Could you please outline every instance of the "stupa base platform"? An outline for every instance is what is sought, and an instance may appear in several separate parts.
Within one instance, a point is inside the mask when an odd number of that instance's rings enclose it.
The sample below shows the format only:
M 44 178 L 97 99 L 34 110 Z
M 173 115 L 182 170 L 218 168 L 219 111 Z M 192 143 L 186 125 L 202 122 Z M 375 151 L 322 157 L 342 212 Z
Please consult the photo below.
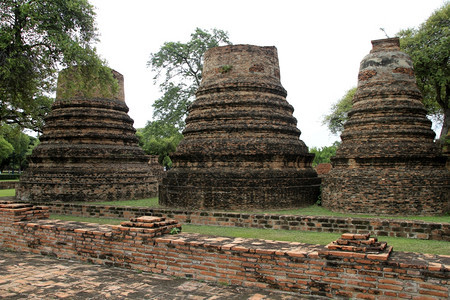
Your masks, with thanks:
M 229 210 L 252 209 L 271 209 L 303 207 L 316 204 L 320 193 L 320 179 L 309 172 L 279 172 L 275 171 L 267 172 L 245 170 L 241 173 L 228 174 L 213 172 L 191 172 L 187 173 L 174 170 L 179 172 L 172 172 L 163 180 L 163 184 L 159 186 L 159 205 L 171 207 L 181 207 L 193 209 L 224 209 Z
M 364 167 L 356 173 L 354 169 L 333 169 L 333 176 L 326 176 L 323 180 L 322 202 L 323 206 L 336 212 L 364 214 L 387 215 L 441 215 L 450 211 L 448 195 L 450 194 L 450 183 L 448 177 L 442 169 L 414 170 L 410 168 L 398 169 L 388 169 Z

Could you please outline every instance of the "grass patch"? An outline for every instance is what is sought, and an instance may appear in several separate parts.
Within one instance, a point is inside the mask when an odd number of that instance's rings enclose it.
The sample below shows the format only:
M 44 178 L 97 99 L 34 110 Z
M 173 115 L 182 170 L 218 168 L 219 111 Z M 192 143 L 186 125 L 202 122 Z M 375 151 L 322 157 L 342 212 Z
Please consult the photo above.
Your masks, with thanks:
M 236 237 L 262 239 L 304 243 L 325 245 L 337 239 L 341 234 L 336 233 L 324 233 L 287 230 L 260 229 L 250 228 L 226 227 L 213 226 L 193 225 L 185 224 L 182 226 L 183 232 L 187 232 L 219 236 Z M 393 246 L 395 251 L 425 253 L 441 255 L 450 255 L 450 243 L 445 241 L 422 240 L 414 239 L 387 237 L 381 236 L 377 238 L 381 241 L 386 241 L 389 245 Z M 52 214 L 49 218 L 70 221 L 74 221 L 117 225 L 124 220 L 101 218 L 79 217 L 63 215 L 56 215 Z
M 7 179 L 5 180 L 0 180 L 0 182 L 19 182 L 19 179 Z
M 91 223 L 104 224 L 117 225 L 121 225 L 119 224 L 125 220 L 118 219 L 106 218 L 81 217 L 66 215 L 64 215 L 50 214 L 50 219 L 60 220 L 65 221 L 69 221 L 84 222 Z
M 89 202 L 78 202 L 81 204 L 105 205 L 112 206 L 123 206 L 144 207 L 159 207 L 158 200 L 157 196 L 153 198 L 142 199 L 136 200 L 114 201 Z
M 0 190 L 0 197 L 14 197 L 15 195 L 15 189 L 4 189 Z

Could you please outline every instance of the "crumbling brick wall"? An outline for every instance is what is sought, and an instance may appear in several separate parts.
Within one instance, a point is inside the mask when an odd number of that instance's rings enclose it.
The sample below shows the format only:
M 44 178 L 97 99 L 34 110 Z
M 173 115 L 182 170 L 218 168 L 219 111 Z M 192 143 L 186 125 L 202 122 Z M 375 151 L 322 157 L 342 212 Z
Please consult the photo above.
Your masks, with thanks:
M 180 228 L 176 222 L 153 217 L 136 218 L 117 226 L 52 220 L 24 217 L 34 210 L 42 212 L 43 208 L 17 206 L 13 204 L 0 205 L 0 247 L 86 261 L 99 264 L 131 268 L 145 271 L 229 284 L 281 289 L 307 297 L 318 296 L 332 298 L 357 298 L 372 299 L 383 298 L 410 299 L 422 297 L 433 297 L 437 299 L 449 299 L 450 257 L 412 253 L 392 252 L 392 248 L 366 235 L 343 235 L 341 239 L 327 246 L 311 245 L 298 243 L 237 238 L 215 237 L 184 233 L 173 235 L 168 235 L 172 228 Z

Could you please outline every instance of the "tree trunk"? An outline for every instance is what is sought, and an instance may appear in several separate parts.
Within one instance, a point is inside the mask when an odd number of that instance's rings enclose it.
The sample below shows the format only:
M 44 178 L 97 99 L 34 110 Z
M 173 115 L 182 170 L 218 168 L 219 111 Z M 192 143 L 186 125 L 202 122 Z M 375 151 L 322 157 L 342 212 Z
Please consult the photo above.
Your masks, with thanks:
M 444 114 L 444 118 L 442 127 L 440 135 L 439 140 L 443 142 L 447 136 L 450 125 L 450 108 L 446 108 L 444 109 L 443 110 Z

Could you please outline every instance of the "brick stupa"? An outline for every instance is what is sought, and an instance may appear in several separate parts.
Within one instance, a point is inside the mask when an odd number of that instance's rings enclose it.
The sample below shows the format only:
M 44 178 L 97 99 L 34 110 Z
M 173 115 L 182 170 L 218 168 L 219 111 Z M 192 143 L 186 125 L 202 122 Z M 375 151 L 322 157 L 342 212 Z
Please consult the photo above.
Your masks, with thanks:
M 342 142 L 332 160 L 333 168 L 324 180 L 322 197 L 323 205 L 333 210 L 342 212 L 396 215 L 425 215 L 442 214 L 449 210 L 449 172 L 445 169 L 446 159 L 442 155 L 437 144 L 433 141 L 435 134 L 431 129 L 431 123 L 426 116 L 426 111 L 421 101 L 422 97 L 416 85 L 412 61 L 409 56 L 400 51 L 398 38 L 371 41 L 374 49 L 361 61 L 357 91 L 353 99 L 353 105 L 341 136 Z
M 174 163 L 160 187 L 160 204 L 175 207 L 226 209 L 297 207 L 316 203 L 319 192 L 320 180 L 311 165 L 314 155 L 309 153 L 305 143 L 299 139 L 300 133 L 296 126 L 297 122 L 293 115 L 293 108 L 286 100 L 286 91 L 280 83 L 280 72 L 276 47 L 263 47 L 247 45 L 234 45 L 214 48 L 206 51 L 202 82 L 196 94 L 196 99 L 189 108 L 184 137 L 172 158 Z
M 139 146 L 132 120 L 127 114 L 128 108 L 124 99 L 123 76 L 116 71 L 112 71 L 119 84 L 116 92 L 109 88 L 102 88 L 97 84 L 87 92 L 80 90 L 66 92 L 67 81 L 76 80 L 69 68 L 60 73 L 58 80 L 57 98 L 53 105 L 50 114 L 46 117 L 43 135 L 40 138 L 41 143 L 33 150 L 28 168 L 21 177 L 16 197 L 24 201 L 61 201 L 65 202 L 107 200 L 125 200 L 151 197 L 157 195 L 157 182 L 148 163 L 148 157 Z

